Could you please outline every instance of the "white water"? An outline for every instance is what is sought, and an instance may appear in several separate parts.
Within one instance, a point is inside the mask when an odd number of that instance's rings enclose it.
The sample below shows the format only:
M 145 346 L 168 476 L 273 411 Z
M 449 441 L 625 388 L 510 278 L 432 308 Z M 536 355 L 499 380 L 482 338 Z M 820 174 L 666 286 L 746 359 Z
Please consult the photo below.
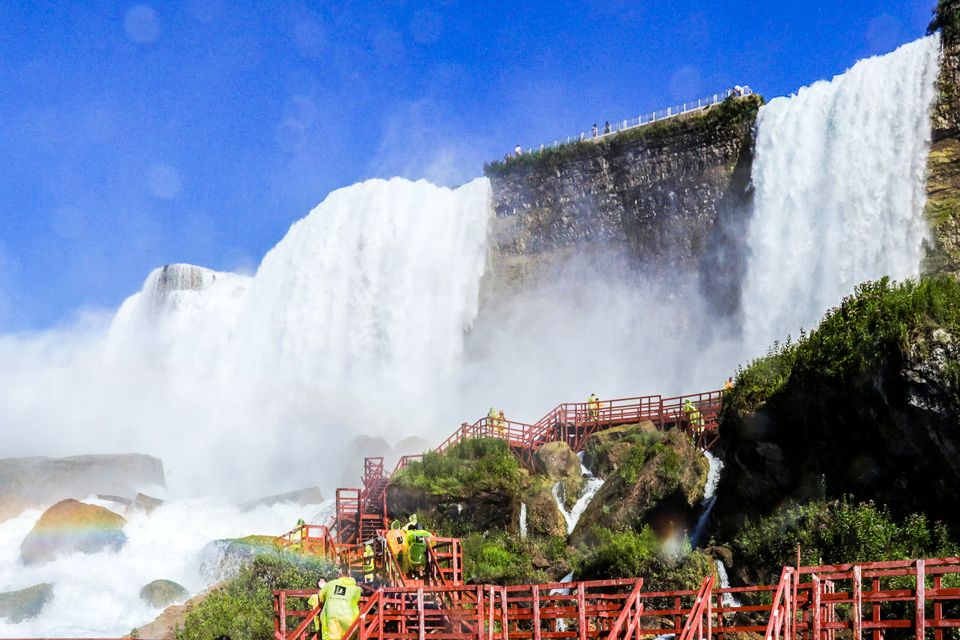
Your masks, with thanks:
M 211 585 L 200 571 L 201 550 L 212 540 L 256 534 L 275 535 L 293 528 L 298 518 L 309 516 L 319 508 L 285 504 L 256 508 L 246 513 L 223 502 L 206 499 L 193 499 L 164 504 L 148 515 L 142 512 L 131 515 L 124 529 L 128 541 L 119 551 L 90 554 L 75 553 L 61 556 L 49 563 L 26 566 L 20 564 L 20 543 L 34 525 L 41 511 L 31 510 L 0 524 L 0 592 L 15 590 L 46 582 L 54 583 L 54 595 L 39 618 L 11 625 L 0 617 L 0 636 L 19 637 L 39 635 L 69 637 L 85 636 L 120 637 L 136 626 L 152 621 L 161 612 L 142 602 L 139 597 L 141 587 L 156 579 L 169 579 L 181 583 L 193 596 Z
M 520 507 L 519 526 L 520 533 L 521 539 L 526 539 L 528 534 L 527 519 L 527 507 L 525 502 L 522 502 Z
M 898 279 L 919 274 L 922 245 L 928 233 L 923 214 L 925 199 L 924 176 L 931 132 L 929 116 L 938 70 L 939 36 L 932 36 L 904 46 L 887 56 L 861 61 L 841 76 L 803 88 L 793 97 L 775 99 L 761 109 L 752 175 L 755 192 L 755 205 L 747 239 L 750 255 L 743 291 L 744 335 L 747 347 L 756 355 L 765 351 L 772 341 L 796 334 L 801 327 L 812 329 L 827 309 L 836 305 L 861 282 L 887 275 Z
M 572 534 L 580 518 L 596 494 L 603 485 L 605 480 L 596 477 L 582 463 L 583 452 L 577 455 L 580 459 L 581 473 L 586 482 L 581 495 L 569 511 L 566 510 L 562 493 L 562 482 L 558 482 L 551 488 L 559 510 L 565 521 L 568 535 Z
M 245 499 L 333 481 L 339 476 L 338 450 L 357 433 L 398 438 L 415 433 L 437 439 L 464 417 L 449 396 L 461 358 L 466 333 L 477 314 L 479 283 L 485 268 L 487 226 L 491 214 L 489 181 L 482 178 L 454 190 L 420 182 L 372 180 L 335 191 L 301 221 L 266 255 L 255 275 L 245 276 L 180 265 L 151 273 L 142 290 L 125 301 L 109 325 L 106 339 L 100 324 L 79 337 L 52 333 L 23 338 L 0 338 L 0 422 L 10 431 L 3 455 L 143 451 L 162 458 L 168 464 L 168 481 L 175 494 L 227 493 Z
M 721 460 L 709 452 L 703 452 L 708 461 L 709 467 L 708 474 L 704 488 L 704 496 L 701 502 L 701 513 L 696 524 L 690 540 L 692 548 L 698 548 L 706 529 L 709 519 L 711 513 L 716 501 L 715 491 L 720 479 L 721 473 L 724 465 Z
M 719 582 L 720 588 L 725 589 L 730 587 L 729 578 L 725 566 L 722 561 L 718 560 L 715 561 Z M 726 607 L 737 607 L 741 606 L 740 602 L 730 593 L 723 593 L 721 600 L 722 604 Z
M 287 233 L 253 275 L 222 273 L 186 266 L 155 272 L 114 317 L 85 319 L 78 328 L 25 337 L 0 336 L 0 422 L 6 429 L 4 455 L 142 451 L 165 458 L 172 495 L 233 492 L 245 498 L 305 486 L 336 476 L 337 447 L 355 434 L 444 436 L 469 413 L 463 394 L 447 393 L 464 364 L 464 332 L 475 320 L 490 217 L 490 185 L 482 178 L 455 191 L 401 180 L 366 182 L 335 192 Z M 814 322 L 859 281 L 885 274 L 901 277 L 917 273 L 922 239 L 923 177 L 937 48 L 931 37 L 880 59 L 865 61 L 834 80 L 803 89 L 793 98 L 772 101 L 761 113 L 753 177 L 757 201 L 747 239 L 750 250 L 743 292 L 745 342 L 714 357 L 702 343 L 694 288 L 636 282 L 587 281 L 578 314 L 557 313 L 556 296 L 548 295 L 521 309 L 493 309 L 487 355 L 465 363 L 484 369 L 473 386 L 495 397 L 475 405 L 530 398 L 529 420 L 556 402 L 599 393 L 686 392 L 721 381 L 745 354 L 762 352 L 771 341 Z M 221 503 L 175 501 L 146 521 L 130 520 L 128 549 L 25 570 L 14 563 L 29 514 L 0 525 L 0 592 L 56 578 L 56 600 L 38 621 L 0 627 L 0 635 L 116 635 L 147 619 L 137 596 L 141 584 L 158 577 L 173 578 L 195 591 L 205 585 L 196 574 L 195 555 L 212 537 L 283 532 L 301 513 L 248 521 Z M 585 493 L 564 517 L 570 533 L 603 481 L 589 477 Z M 693 343 L 702 363 L 685 367 Z M 590 345 L 574 354 L 579 366 L 571 367 L 570 345 Z

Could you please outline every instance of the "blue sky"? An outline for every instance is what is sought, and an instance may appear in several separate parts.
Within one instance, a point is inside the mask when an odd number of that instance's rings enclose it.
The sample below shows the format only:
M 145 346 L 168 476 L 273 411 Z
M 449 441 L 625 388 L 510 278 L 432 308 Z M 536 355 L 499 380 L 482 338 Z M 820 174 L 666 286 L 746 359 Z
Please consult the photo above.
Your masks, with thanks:
M 288 228 L 334 189 L 367 178 L 400 175 L 456 185 L 481 173 L 483 161 L 500 156 L 518 143 L 533 145 L 588 129 L 593 122 L 626 118 L 745 82 L 768 97 L 787 94 L 805 84 L 840 73 L 859 58 L 887 52 L 924 34 L 934 0 L 816 2 L 736 0 L 713 2 L 632 0 L 493 2 L 457 0 L 302 2 L 167 1 L 163 2 L 0 2 L 0 324 L 0 332 L 37 330 L 67 322 L 83 309 L 114 307 L 139 287 L 150 269 L 169 262 L 190 262 L 219 269 L 251 271 Z

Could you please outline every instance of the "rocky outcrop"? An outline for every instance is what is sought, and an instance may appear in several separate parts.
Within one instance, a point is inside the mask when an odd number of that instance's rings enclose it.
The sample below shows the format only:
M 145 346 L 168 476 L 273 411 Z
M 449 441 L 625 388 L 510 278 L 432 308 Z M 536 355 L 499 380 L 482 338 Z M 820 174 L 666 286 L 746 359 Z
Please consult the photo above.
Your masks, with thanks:
M 10 623 L 15 624 L 31 618 L 35 618 L 40 614 L 47 603 L 53 596 L 53 585 L 45 583 L 32 586 L 22 590 L 0 593 L 0 617 Z
M 932 142 L 927 168 L 927 202 L 925 210 L 932 232 L 924 265 L 926 273 L 947 273 L 960 277 L 960 5 L 954 0 L 940 0 L 935 18 L 930 31 L 941 31 L 942 48 L 937 100 L 932 113 Z
M 174 640 L 177 636 L 177 631 L 183 628 L 188 615 L 212 593 L 209 591 L 193 597 L 183 604 L 169 606 L 152 622 L 136 629 L 131 637 L 140 638 L 150 638 L 156 640 Z
M 145 603 L 154 608 L 159 608 L 166 607 L 172 604 L 185 601 L 189 596 L 189 592 L 181 585 L 173 581 L 164 579 L 159 579 L 151 582 L 141 588 L 140 593 L 140 597 Z
M 702 496 L 709 468 L 707 460 L 694 444 L 690 437 L 677 429 L 664 433 L 645 434 L 633 430 L 629 450 L 621 459 L 615 470 L 610 472 L 605 483 L 588 506 L 572 535 L 571 541 L 576 544 L 592 544 L 596 527 L 614 531 L 641 530 L 644 525 L 650 525 L 657 533 L 668 534 L 684 528 L 691 529 Z
M 61 458 L 34 457 L 0 459 L 0 522 L 15 515 L 26 508 L 43 508 L 53 503 L 67 498 L 82 499 L 98 494 L 108 494 L 132 500 L 141 488 L 166 486 L 162 462 L 158 458 L 137 454 L 118 454 L 114 455 L 90 455 Z
M 242 538 L 214 540 L 205 545 L 200 553 L 199 564 L 199 573 L 209 582 L 219 582 L 233 577 L 243 568 L 253 562 L 259 554 L 268 553 L 278 553 L 278 548 L 274 536 L 253 535 Z
M 907 345 L 889 344 L 876 354 L 874 362 L 854 375 L 830 376 L 823 365 L 795 367 L 783 387 L 757 406 L 726 412 L 721 423 L 721 447 L 726 466 L 719 486 L 714 517 L 724 535 L 732 537 L 747 520 L 774 514 L 783 504 L 852 496 L 856 500 L 875 500 L 899 518 L 918 511 L 960 529 L 960 514 L 955 507 L 960 499 L 960 367 L 960 334 L 946 328 L 937 328 L 926 323 L 911 326 Z
M 634 425 L 627 425 L 616 427 L 599 432 L 591 436 L 585 443 L 584 464 L 589 468 L 600 478 L 606 478 L 618 469 L 633 448 L 634 442 L 642 434 L 654 434 L 659 432 L 652 421 L 644 421 Z
M 552 491 L 553 481 L 540 478 L 538 482 L 533 482 L 531 487 L 524 499 L 527 509 L 527 527 L 528 535 L 535 536 L 566 536 L 567 532 L 564 518 L 560 511 Z
M 99 551 L 119 549 L 127 541 L 122 529 L 127 520 L 105 508 L 72 500 L 65 500 L 56 504 L 45 512 L 21 544 L 21 558 L 24 564 L 35 564 L 49 561 L 61 554 L 77 552 L 86 553 L 95 553 Z
M 553 442 L 543 445 L 534 455 L 534 462 L 536 471 L 551 481 L 562 483 L 562 495 L 567 508 L 571 507 L 579 497 L 582 491 L 584 484 L 580 461 L 576 453 L 564 442 Z
M 496 217 L 492 237 L 494 248 L 485 290 L 496 295 L 538 282 L 560 268 L 573 254 L 602 255 L 619 269 L 637 269 L 647 272 L 672 272 L 679 268 L 695 271 L 705 264 L 705 273 L 738 268 L 740 226 L 746 218 L 753 126 L 761 99 L 755 96 L 726 102 L 705 112 L 627 131 L 600 141 L 590 140 L 486 166 L 486 174 L 491 180 Z M 732 274 L 726 272 L 724 281 L 738 281 Z
M 471 532 L 482 532 L 515 530 L 519 521 L 519 496 L 508 491 L 490 490 L 475 491 L 465 495 L 456 495 L 449 493 L 435 493 L 401 483 L 394 482 L 388 487 L 387 504 L 389 513 L 402 515 L 417 513 L 423 523 L 439 531 L 449 532 L 449 535 L 463 536 Z

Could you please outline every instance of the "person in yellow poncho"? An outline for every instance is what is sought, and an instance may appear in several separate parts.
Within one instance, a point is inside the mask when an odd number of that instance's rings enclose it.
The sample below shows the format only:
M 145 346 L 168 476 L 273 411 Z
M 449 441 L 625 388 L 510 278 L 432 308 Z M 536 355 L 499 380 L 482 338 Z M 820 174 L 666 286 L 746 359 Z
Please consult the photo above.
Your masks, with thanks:
M 355 579 L 349 576 L 347 571 L 342 569 L 340 577 L 327 583 L 319 592 L 317 596 L 317 605 L 312 606 L 324 605 L 319 617 L 321 623 L 323 640 L 341 640 L 359 615 L 359 604 L 362 592 Z

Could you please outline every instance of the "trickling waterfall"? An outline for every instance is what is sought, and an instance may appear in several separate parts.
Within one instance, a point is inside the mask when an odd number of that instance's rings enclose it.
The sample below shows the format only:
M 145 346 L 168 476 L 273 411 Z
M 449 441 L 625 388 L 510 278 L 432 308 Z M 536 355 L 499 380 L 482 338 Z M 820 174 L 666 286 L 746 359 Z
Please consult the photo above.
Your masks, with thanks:
M 520 508 L 519 525 L 520 535 L 522 539 L 526 539 L 528 534 L 527 523 L 527 506 L 525 502 L 522 502 Z
M 899 279 L 918 274 L 927 225 L 923 212 L 925 201 L 925 172 L 931 134 L 930 112 L 938 73 L 939 37 L 934 35 L 904 46 L 889 55 L 860 61 L 844 74 L 799 90 L 793 97 L 774 99 L 760 110 L 752 181 L 755 188 L 754 209 L 747 236 L 748 260 L 742 295 L 745 345 L 756 354 L 766 349 L 773 340 L 813 327 L 826 310 L 835 305 L 859 283 L 886 275 Z
M 703 452 L 708 461 L 709 467 L 708 473 L 704 488 L 704 496 L 701 502 L 701 512 L 691 537 L 691 547 L 697 548 L 705 531 L 711 513 L 716 501 L 715 491 L 718 484 L 723 467 L 723 462 L 709 452 Z
M 581 495 L 569 512 L 565 509 L 562 482 L 558 482 L 553 486 L 552 491 L 559 510 L 565 521 L 568 535 L 572 534 L 581 516 L 604 483 L 604 480 L 596 477 L 580 462 L 582 476 L 586 479 L 586 484 Z
M 725 589 L 730 587 L 728 575 L 725 566 L 722 561 L 716 559 L 716 566 L 720 588 Z M 727 607 L 738 607 L 742 605 L 731 593 L 724 593 L 721 600 L 722 604 Z

